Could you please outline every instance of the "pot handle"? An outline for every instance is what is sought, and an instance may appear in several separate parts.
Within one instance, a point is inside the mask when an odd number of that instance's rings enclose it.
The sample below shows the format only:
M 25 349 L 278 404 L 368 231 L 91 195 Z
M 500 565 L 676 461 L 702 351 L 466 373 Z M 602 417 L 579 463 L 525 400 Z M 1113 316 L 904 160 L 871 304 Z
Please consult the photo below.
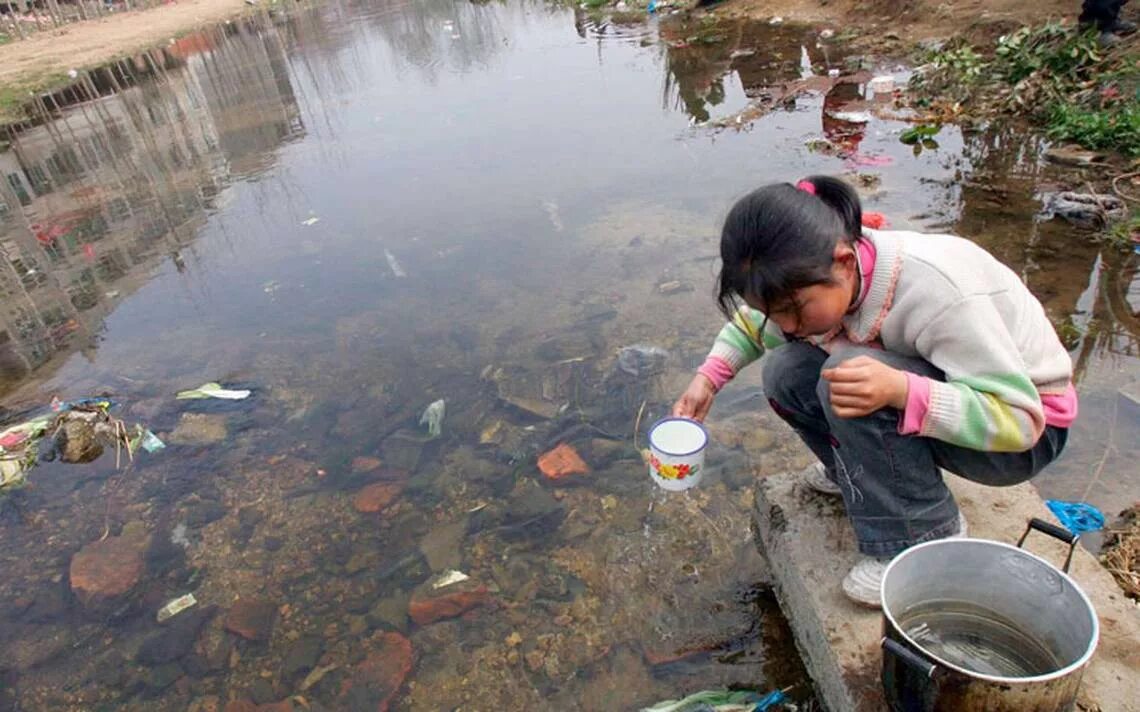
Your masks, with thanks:
M 880 644 L 884 650 L 897 656 L 903 664 L 920 672 L 925 677 L 933 679 L 938 669 L 937 666 L 914 652 L 910 649 L 897 641 L 887 637 L 883 637 Z
M 1062 571 L 1067 574 L 1069 570 L 1075 548 L 1081 535 L 1075 534 L 1064 528 L 1037 518 L 1031 518 L 1025 531 L 1017 543 L 1017 547 L 1021 548 L 1031 530 L 1037 530 L 1070 545 Z

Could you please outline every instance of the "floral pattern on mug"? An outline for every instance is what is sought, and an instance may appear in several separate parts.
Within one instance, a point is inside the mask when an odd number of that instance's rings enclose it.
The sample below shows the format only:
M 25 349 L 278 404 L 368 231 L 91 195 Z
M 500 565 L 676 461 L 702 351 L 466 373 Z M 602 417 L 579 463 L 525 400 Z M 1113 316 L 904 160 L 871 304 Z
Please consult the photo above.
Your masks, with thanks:
M 700 466 L 692 466 L 688 464 L 671 464 L 663 463 L 655 456 L 650 454 L 650 463 L 656 473 L 661 477 L 665 479 L 680 480 L 692 475 L 696 475 L 700 470 Z

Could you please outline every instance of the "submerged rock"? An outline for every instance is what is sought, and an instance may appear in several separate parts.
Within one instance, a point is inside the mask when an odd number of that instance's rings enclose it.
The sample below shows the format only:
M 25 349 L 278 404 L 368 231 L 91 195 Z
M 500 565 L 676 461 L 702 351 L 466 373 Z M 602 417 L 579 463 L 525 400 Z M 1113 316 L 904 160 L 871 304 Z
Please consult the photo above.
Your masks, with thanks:
M 354 667 L 342 684 L 338 707 L 342 709 L 386 712 L 411 669 L 413 661 L 413 650 L 409 640 L 398 633 L 380 633 L 374 640 L 376 648 Z
M 216 500 L 201 500 L 189 506 L 185 515 L 185 525 L 191 528 L 198 528 L 206 525 L 224 517 L 227 512 L 226 507 Z
M 145 569 L 145 557 L 150 538 L 148 534 L 134 530 L 124 530 L 123 535 L 90 543 L 73 556 L 69 568 L 71 588 L 77 599 L 87 608 L 103 610 L 120 602 L 138 583 Z
M 255 641 L 264 641 L 270 638 L 277 614 L 277 606 L 271 602 L 255 599 L 242 599 L 235 603 L 228 613 L 225 622 L 225 629 L 245 639 Z
M 527 538 L 538 539 L 544 537 L 560 526 L 565 517 L 564 506 L 548 491 L 536 485 L 528 488 L 511 498 L 501 520 L 498 531 L 501 536 L 508 539 L 517 538 Z
M 437 579 L 432 579 L 417 587 L 409 601 L 408 614 L 413 621 L 422 626 L 461 615 L 470 610 L 488 603 L 491 598 L 487 588 L 473 579 L 468 579 L 437 588 Z
M 537 460 L 538 469 L 550 480 L 559 480 L 572 475 L 589 473 L 589 468 L 572 446 L 563 442 L 551 450 L 539 456 Z
M 393 502 L 399 495 L 404 487 L 400 484 L 380 482 L 366 486 L 354 495 L 353 504 L 356 511 L 363 513 L 375 513 L 379 512 Z
M 143 642 L 136 655 L 136 661 L 148 666 L 162 665 L 182 658 L 191 651 L 203 626 L 213 617 L 217 610 L 216 605 L 188 610 L 177 616 Z
M 377 457 L 359 456 L 354 458 L 351 464 L 351 471 L 354 473 L 362 473 L 371 472 L 377 470 L 382 466 L 382 461 Z
M 213 414 L 191 413 L 184 413 L 181 417 L 177 426 L 168 438 L 169 442 L 180 445 L 209 445 L 224 441 L 228 435 L 228 430 L 225 416 Z
M 390 468 L 409 473 L 415 472 L 419 465 L 424 450 L 430 439 L 407 429 L 400 429 L 383 441 L 381 446 L 383 462 Z
M 467 517 L 445 524 L 435 525 L 421 541 L 419 547 L 433 572 L 438 572 L 459 566 L 462 559 L 462 553 L 460 548 L 468 526 Z
M 383 625 L 400 632 L 405 632 L 408 626 L 409 595 L 401 590 L 394 594 L 377 602 L 368 613 L 367 618 L 369 623 L 376 628 Z

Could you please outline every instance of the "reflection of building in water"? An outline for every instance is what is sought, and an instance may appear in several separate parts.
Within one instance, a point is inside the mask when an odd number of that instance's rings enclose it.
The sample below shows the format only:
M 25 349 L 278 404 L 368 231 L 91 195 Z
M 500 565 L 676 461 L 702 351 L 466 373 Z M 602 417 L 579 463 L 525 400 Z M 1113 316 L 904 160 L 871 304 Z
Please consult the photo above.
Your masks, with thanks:
M 304 133 L 279 34 L 267 16 L 214 29 L 102 70 L 79 86 L 45 99 L 37 107 L 42 120 L 9 132 L 10 147 L 0 155 L 0 389 L 67 350 L 93 348 L 104 321 L 119 299 L 139 289 L 168 255 L 180 272 L 187 267 L 181 252 L 194 241 L 219 193 L 233 177 L 260 173 L 272 165 L 276 148 Z

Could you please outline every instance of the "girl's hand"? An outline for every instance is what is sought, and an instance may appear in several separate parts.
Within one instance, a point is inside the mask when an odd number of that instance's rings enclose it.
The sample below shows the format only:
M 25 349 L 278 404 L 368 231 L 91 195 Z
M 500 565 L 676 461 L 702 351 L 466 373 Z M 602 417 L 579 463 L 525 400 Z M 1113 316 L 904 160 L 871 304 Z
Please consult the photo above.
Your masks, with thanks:
M 901 410 L 905 409 L 908 393 L 908 385 L 905 373 L 868 356 L 859 356 L 843 362 L 836 368 L 824 369 L 820 375 L 830 383 L 831 406 L 834 413 L 841 418 L 850 418 L 866 416 L 888 406 Z
M 683 394 L 673 407 L 672 416 L 690 418 L 702 422 L 707 415 L 715 398 L 716 392 L 711 381 L 703 375 L 697 373 Z

